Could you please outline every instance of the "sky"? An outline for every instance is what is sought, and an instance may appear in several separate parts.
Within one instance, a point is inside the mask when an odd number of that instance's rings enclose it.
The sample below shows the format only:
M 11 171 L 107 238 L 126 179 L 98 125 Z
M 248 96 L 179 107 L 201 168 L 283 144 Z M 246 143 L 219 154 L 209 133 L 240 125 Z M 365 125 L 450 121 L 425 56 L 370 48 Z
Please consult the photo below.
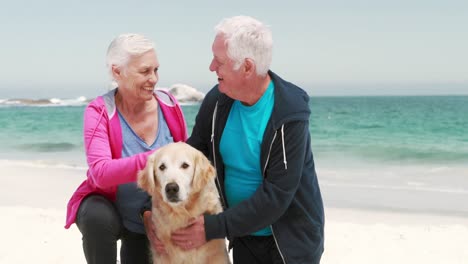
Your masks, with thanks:
M 332 1 L 314 0 L 265 1 L 261 0 L 212 1 L 208 0 L 187 1 L 101 0 L 52 0 L 32 1 L 18 0 L 12 1 L 0 0 L 0 40 L 0 98 L 75 98 L 79 96 L 91 97 L 102 94 L 109 88 L 110 80 L 105 64 L 106 51 L 111 40 L 119 34 L 133 32 L 143 34 L 155 42 L 160 64 L 160 74 L 159 87 L 168 87 L 176 83 L 184 83 L 206 93 L 216 82 L 216 75 L 208 70 L 212 56 L 211 45 L 214 38 L 214 26 L 223 18 L 238 15 L 249 15 L 269 25 L 273 33 L 273 60 L 271 69 L 285 79 L 300 86 L 313 96 L 330 95 L 410 95 L 468 94 L 468 0 L 395 0 L 391 1 L 375 0 Z

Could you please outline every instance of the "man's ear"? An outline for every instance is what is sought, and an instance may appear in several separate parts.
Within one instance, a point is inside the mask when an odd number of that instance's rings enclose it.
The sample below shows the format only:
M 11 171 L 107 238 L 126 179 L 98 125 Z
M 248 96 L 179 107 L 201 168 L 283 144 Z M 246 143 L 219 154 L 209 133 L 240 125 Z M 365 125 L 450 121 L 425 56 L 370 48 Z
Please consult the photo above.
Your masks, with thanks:
M 248 77 L 255 76 L 256 74 L 256 67 L 255 62 L 251 59 L 247 58 L 244 60 L 243 67 L 242 65 L 244 72 L 245 76 Z

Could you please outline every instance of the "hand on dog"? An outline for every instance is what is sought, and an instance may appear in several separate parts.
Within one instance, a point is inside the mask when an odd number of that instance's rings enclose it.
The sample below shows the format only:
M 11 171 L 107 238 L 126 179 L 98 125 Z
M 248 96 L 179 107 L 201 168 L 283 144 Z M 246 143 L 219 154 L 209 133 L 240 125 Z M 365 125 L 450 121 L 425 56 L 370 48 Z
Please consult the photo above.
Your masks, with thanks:
M 194 218 L 189 222 L 187 227 L 179 229 L 172 234 L 172 242 L 176 245 L 185 250 L 189 250 L 197 248 L 203 245 L 207 242 L 206 239 L 204 224 L 204 216 L 202 215 Z
M 151 211 L 145 211 L 143 215 L 143 220 L 147 235 L 149 242 L 150 240 L 151 247 L 155 249 L 158 254 L 162 255 L 167 253 L 163 243 L 160 241 L 156 235 L 156 228 L 153 223 L 151 219 Z

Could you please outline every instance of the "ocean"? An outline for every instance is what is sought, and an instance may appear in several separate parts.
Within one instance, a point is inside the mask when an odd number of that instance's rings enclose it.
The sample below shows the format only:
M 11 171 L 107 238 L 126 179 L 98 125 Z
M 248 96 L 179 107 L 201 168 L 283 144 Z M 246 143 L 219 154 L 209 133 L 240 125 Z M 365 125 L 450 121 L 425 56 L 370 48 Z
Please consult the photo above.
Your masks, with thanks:
M 312 113 L 309 126 L 312 139 L 312 145 L 319 181 L 326 206 L 402 210 L 413 212 L 431 212 L 468 216 L 468 131 L 468 96 L 361 96 L 359 97 L 311 97 L 310 106 Z M 15 162 L 35 166 L 66 167 L 82 169 L 86 167 L 82 135 L 83 111 L 87 102 L 83 97 L 75 100 L 63 100 L 50 105 L 26 100 L 15 102 L 8 100 L 0 100 L 0 162 Z M 200 104 L 182 105 L 190 133 Z

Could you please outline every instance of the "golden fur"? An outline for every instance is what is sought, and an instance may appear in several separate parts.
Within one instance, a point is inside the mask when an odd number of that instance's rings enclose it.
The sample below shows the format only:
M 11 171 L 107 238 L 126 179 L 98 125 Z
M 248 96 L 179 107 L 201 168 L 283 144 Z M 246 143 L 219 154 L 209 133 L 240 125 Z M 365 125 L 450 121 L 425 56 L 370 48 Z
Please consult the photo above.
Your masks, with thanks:
M 218 193 L 214 182 L 216 175 L 214 168 L 202 153 L 185 143 L 178 142 L 166 145 L 148 157 L 146 168 L 138 173 L 138 185 L 152 196 L 152 220 L 156 228 L 156 235 L 164 244 L 168 254 L 159 256 L 156 252 L 152 252 L 154 264 L 165 263 L 169 264 L 210 263 L 230 263 L 224 239 L 215 239 L 198 248 L 186 251 L 173 244 L 171 240 L 171 233 L 176 230 L 187 225 L 188 220 L 205 213 L 214 214 L 222 211 Z M 178 186 L 177 191 L 169 186 L 175 187 L 174 183 Z

